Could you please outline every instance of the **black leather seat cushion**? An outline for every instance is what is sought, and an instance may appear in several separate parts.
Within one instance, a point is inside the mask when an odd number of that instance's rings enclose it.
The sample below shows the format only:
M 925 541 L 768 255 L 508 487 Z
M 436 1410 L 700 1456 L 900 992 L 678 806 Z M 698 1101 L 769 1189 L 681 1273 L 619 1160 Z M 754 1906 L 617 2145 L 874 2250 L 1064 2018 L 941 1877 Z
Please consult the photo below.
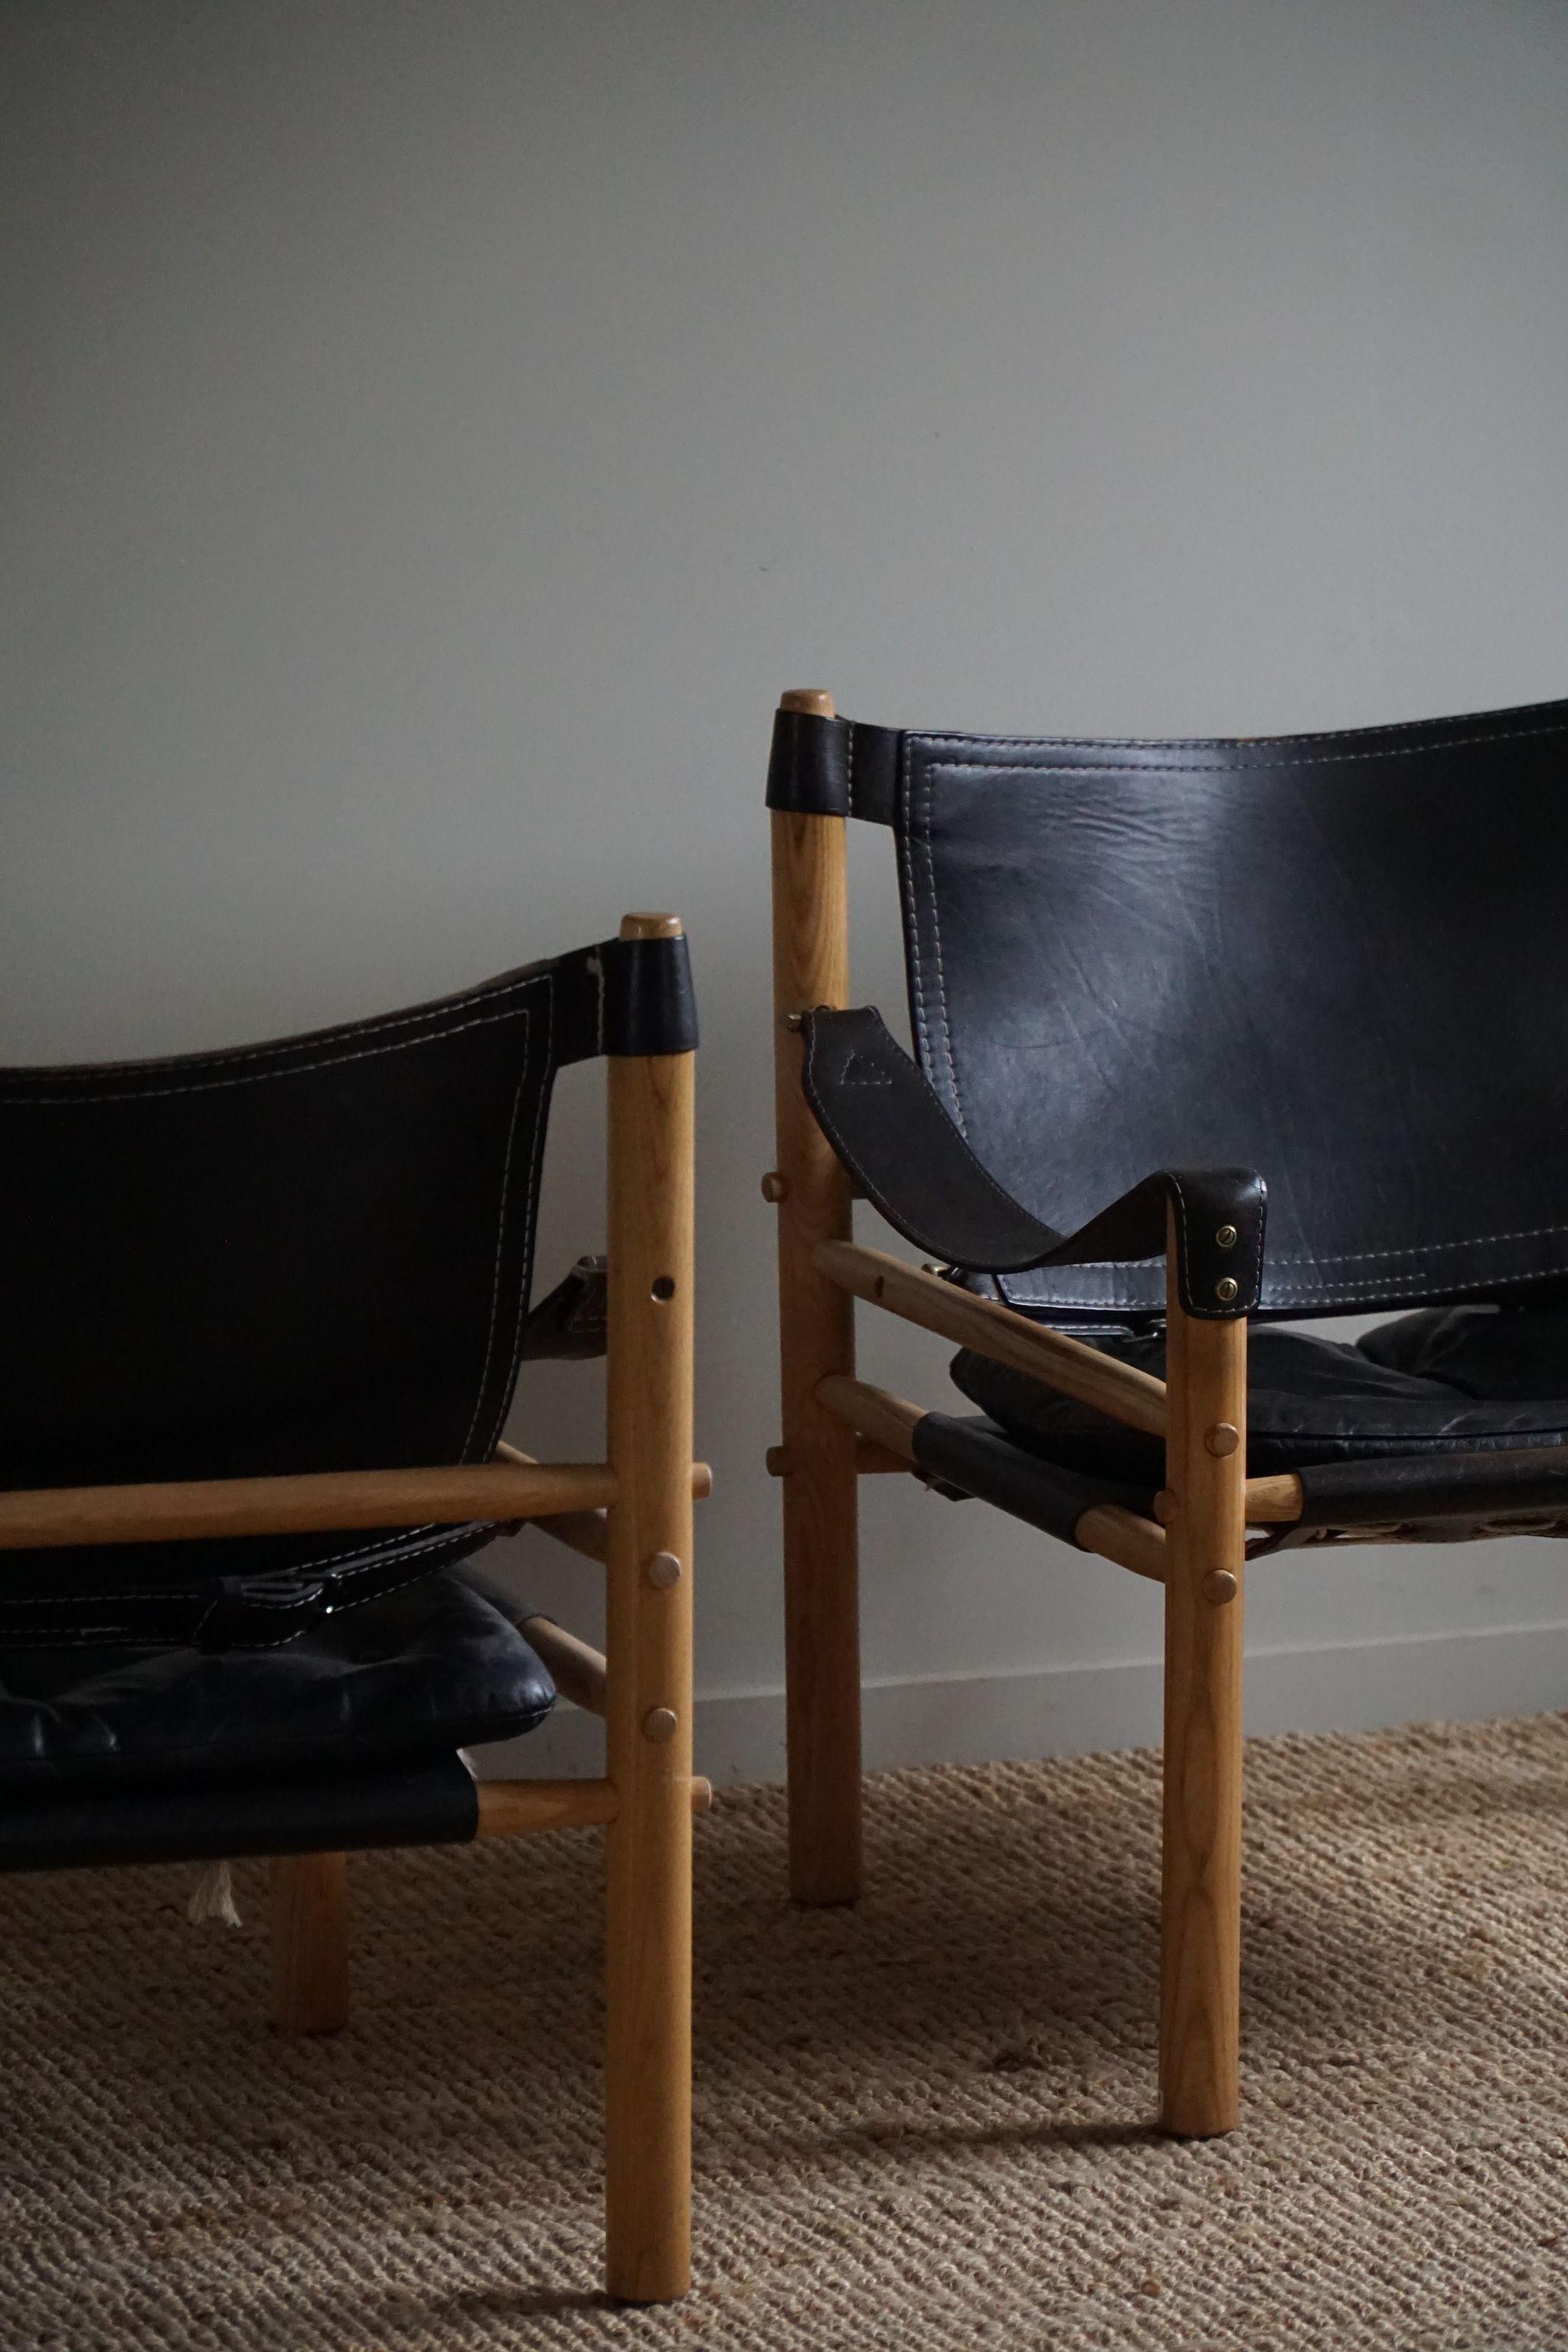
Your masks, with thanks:
M 337 1612 L 312 1631 L 276 1648 L 219 1653 L 66 1647 L 0 1653 L 0 1791 L 98 1790 L 108 1800 L 118 1788 L 239 1778 L 353 1774 L 370 1767 L 416 1762 L 531 1729 L 548 1713 L 555 1696 L 550 1676 L 513 1623 L 493 1604 L 455 1576 L 439 1570 L 395 1591 Z
M 1249 1336 L 1247 1468 L 1257 1475 L 1331 1462 L 1549 1444 L 1568 1440 L 1568 1309 L 1504 1310 L 1469 1306 L 1421 1311 L 1376 1328 L 1354 1344 L 1277 1327 L 1254 1328 Z M 1144 1484 L 1163 1483 L 1163 1449 L 1159 1440 L 1123 1426 L 1028 1377 L 965 1349 L 952 1362 L 953 1377 L 962 1392 L 1030 1452 L 1090 1475 Z M 1163 1377 L 1163 1338 L 1098 1335 L 1089 1343 L 1128 1363 Z

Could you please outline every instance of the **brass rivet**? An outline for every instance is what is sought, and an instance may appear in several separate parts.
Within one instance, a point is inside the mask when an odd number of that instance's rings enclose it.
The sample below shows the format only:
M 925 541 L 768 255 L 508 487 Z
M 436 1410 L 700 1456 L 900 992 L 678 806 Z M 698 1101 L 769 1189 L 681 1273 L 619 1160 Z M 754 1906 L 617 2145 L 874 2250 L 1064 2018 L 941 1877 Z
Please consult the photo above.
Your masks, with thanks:
M 763 1175 L 761 1181 L 762 1194 L 765 1201 L 773 1204 L 781 1203 L 787 1196 L 788 1187 L 786 1179 L 777 1171 L 770 1171 Z
M 1223 1605 L 1235 1600 L 1239 1591 L 1238 1580 L 1230 1570 L 1212 1570 L 1206 1573 L 1202 1581 L 1202 1590 L 1205 1598 L 1214 1605 Z
M 645 1716 L 642 1727 L 645 1737 L 652 1742 L 666 1743 L 673 1738 L 678 1727 L 677 1716 L 673 1710 L 663 1706 L 651 1708 Z
M 1216 1245 L 1223 1250 L 1227 1250 L 1235 1246 L 1238 1238 L 1237 1229 L 1232 1224 L 1226 1223 L 1219 1227 L 1215 1235 Z
M 1205 1434 L 1205 1445 L 1212 1455 L 1224 1458 L 1235 1453 L 1239 1444 L 1239 1433 L 1235 1425 L 1222 1423 L 1211 1426 Z
M 1233 1277 L 1224 1276 L 1215 1284 L 1215 1297 L 1223 1304 L 1228 1304 L 1238 1297 L 1239 1286 Z
M 647 1563 L 645 1572 L 648 1584 L 658 1590 L 668 1590 L 679 1582 L 682 1572 L 681 1563 L 678 1556 L 669 1551 L 660 1550 L 652 1554 Z
M 781 1025 L 785 1031 L 794 1034 L 799 1034 L 804 1028 L 805 1014 L 802 1012 L 792 1012 L 780 1016 Z

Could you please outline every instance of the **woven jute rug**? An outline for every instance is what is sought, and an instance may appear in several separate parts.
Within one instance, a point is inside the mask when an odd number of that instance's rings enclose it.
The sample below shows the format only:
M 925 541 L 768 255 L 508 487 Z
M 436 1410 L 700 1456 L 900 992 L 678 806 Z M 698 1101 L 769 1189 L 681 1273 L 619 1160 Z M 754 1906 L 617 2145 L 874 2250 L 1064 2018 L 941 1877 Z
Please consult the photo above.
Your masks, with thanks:
M 594 1832 L 355 1863 L 355 2022 L 335 2042 L 286 2042 L 268 2028 L 260 1873 L 237 1873 L 244 1928 L 187 1924 L 191 1872 L 163 1870 L 12 1881 L 0 1887 L 0 2341 L 8 2352 L 279 2352 L 601 2345 L 970 2352 L 984 2347 L 1261 2352 L 1568 2347 L 1568 1717 L 1253 1744 L 1248 1756 L 1244 2125 L 1229 2140 L 1180 2146 L 1152 2133 L 1158 1764 L 1152 1755 L 886 1775 L 868 1790 L 871 1891 L 858 1910 L 806 1914 L 784 1901 L 780 1792 L 731 1794 L 699 1826 L 698 2288 L 684 2306 L 629 2311 L 599 2296 L 599 1854 Z

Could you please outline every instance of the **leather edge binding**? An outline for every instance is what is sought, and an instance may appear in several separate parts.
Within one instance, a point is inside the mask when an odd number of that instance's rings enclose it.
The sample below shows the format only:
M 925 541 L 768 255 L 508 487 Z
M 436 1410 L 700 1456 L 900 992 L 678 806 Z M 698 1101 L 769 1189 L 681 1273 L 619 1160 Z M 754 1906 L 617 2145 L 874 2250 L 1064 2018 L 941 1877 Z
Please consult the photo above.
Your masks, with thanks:
M 781 709 L 775 715 L 765 800 L 770 809 L 794 814 L 851 817 L 889 825 L 894 822 L 901 735 L 895 730 Z

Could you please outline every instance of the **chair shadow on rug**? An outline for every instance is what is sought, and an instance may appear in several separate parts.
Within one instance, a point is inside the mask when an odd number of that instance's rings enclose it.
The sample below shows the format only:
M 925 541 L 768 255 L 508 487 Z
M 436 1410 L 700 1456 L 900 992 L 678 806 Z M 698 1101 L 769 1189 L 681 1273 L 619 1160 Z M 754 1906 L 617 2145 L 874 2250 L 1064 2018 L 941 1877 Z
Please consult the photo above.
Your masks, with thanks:
M 708 1475 L 691 1461 L 694 1009 L 684 936 L 673 917 L 627 916 L 618 936 L 434 1003 L 279 1043 L 163 1061 L 0 1072 L 0 1222 L 9 1240 L 5 1344 L 27 1378 L 10 1383 L 4 1412 L 8 1490 L 0 1499 L 0 1871 L 34 1872 L 135 1863 L 271 1856 L 275 2019 L 287 2032 L 330 2033 L 347 2017 L 346 1851 L 464 1843 L 581 1823 L 607 1827 L 606 2232 L 609 2290 L 635 2302 L 677 2298 L 689 2284 L 690 1820 L 708 1790 L 691 1773 L 691 1507 Z M 530 1313 L 539 1173 L 554 1074 L 568 1063 L 607 1061 L 609 1262 L 586 1261 Z M 603 1462 L 538 1463 L 500 1438 L 521 1360 L 605 1356 L 608 1437 Z M 470 1561 L 499 1532 L 535 1521 L 606 1579 L 606 1654 L 512 1601 Z M 479 1782 L 465 1751 L 535 1727 L 560 1690 L 606 1718 L 607 1773 L 598 1780 Z
M 1322 1545 L 1568 1534 L 1568 939 L 1548 882 L 1568 860 L 1568 703 L 1318 737 L 1166 742 L 1036 740 L 899 730 L 840 719 L 826 693 L 784 695 L 771 753 L 777 1158 L 763 1186 L 777 1211 L 783 1440 L 768 1457 L 783 1486 L 793 1893 L 805 1905 L 850 1904 L 861 1891 L 858 1528 L 859 1480 L 903 1472 L 950 1500 L 977 1499 L 1161 1587 L 1165 1649 L 1159 2113 L 1173 2135 L 1226 2133 L 1238 2116 L 1243 1585 L 1249 1563 Z M 848 986 L 847 822 L 887 828 L 896 845 L 913 1057 Z M 855 1377 L 858 1300 L 960 1345 L 952 1376 L 974 1414 L 929 1411 Z M 919 1265 L 853 1240 L 858 1197 L 932 1262 Z M 1396 1317 L 1349 1346 L 1285 1324 L 1380 1310 Z

